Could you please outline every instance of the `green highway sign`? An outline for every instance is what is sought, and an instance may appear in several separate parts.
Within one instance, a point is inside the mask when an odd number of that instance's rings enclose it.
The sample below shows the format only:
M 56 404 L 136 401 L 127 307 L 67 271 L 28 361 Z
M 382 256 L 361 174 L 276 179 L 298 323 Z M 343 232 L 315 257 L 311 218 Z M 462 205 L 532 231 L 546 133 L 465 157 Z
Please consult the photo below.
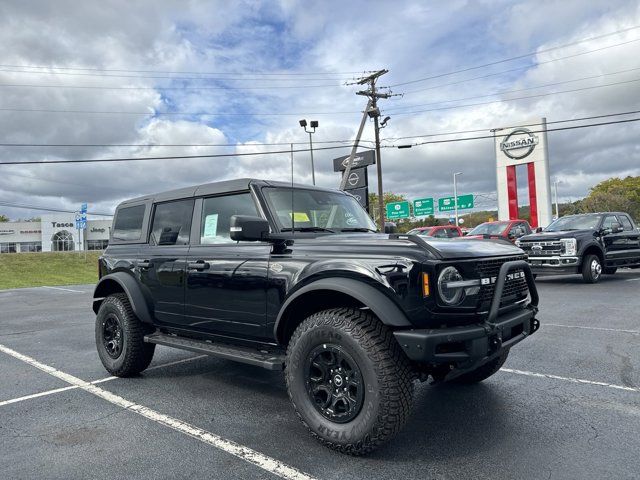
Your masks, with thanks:
M 386 203 L 386 215 L 388 219 L 396 219 L 409 218 L 410 214 L 409 205 L 409 201 L 403 201 L 399 202 Z
M 458 210 L 469 209 L 474 208 L 474 199 L 472 194 L 466 195 L 458 195 Z M 440 212 L 447 211 L 455 211 L 454 197 L 452 196 L 438 199 L 438 208 Z
M 420 199 L 413 200 L 413 214 L 415 217 L 433 215 L 434 213 L 434 198 L 422 198 Z

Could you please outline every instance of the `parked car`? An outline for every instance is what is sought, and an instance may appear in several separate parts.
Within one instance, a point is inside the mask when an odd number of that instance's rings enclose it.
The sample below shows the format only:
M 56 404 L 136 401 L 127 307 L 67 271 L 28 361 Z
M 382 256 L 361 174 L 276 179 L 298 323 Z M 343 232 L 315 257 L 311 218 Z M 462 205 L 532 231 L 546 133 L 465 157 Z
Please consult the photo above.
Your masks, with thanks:
M 448 225 L 444 226 L 438 226 L 420 227 L 412 229 L 407 234 L 412 234 L 422 236 L 427 236 L 441 238 L 456 238 L 464 236 L 463 235 L 462 231 L 459 227 Z
M 496 221 L 483 223 L 477 226 L 463 237 L 466 239 L 499 239 L 508 241 L 514 243 L 516 239 L 533 232 L 528 222 L 524 220 L 511 220 L 509 221 Z
M 619 267 L 640 268 L 640 232 L 629 215 L 623 212 L 605 212 L 600 213 L 572 215 L 559 218 L 553 222 L 541 232 L 519 238 L 515 243 L 528 254 L 528 260 L 535 274 L 581 274 L 586 283 L 597 283 L 602 274 L 614 274 Z
M 109 245 L 99 260 L 99 280 L 93 295 L 93 309 L 96 314 L 95 339 L 99 357 L 107 371 L 123 378 L 137 375 L 148 367 L 159 344 L 284 372 L 289 397 L 296 412 L 313 436 L 327 446 L 347 454 L 365 454 L 397 434 L 410 416 L 415 379 L 476 384 L 499 371 L 513 346 L 537 332 L 538 292 L 524 252 L 512 245 L 482 242 L 458 242 L 425 236 L 378 233 L 370 217 L 354 197 L 342 191 L 260 180 L 240 179 L 180 189 L 125 201 L 117 207 Z

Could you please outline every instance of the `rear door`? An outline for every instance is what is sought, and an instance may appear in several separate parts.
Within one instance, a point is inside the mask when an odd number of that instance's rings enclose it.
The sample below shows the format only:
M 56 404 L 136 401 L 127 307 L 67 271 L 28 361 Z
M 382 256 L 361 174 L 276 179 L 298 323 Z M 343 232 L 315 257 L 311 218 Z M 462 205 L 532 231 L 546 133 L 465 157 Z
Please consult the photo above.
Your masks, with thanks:
M 627 241 L 626 252 L 625 259 L 640 263 L 640 230 L 634 227 L 633 223 L 627 215 L 620 214 L 617 215 L 619 222 L 623 229 L 623 233 Z
M 159 324 L 175 326 L 184 323 L 184 286 L 186 261 L 189 245 L 194 199 L 192 198 L 161 203 L 154 205 L 148 242 L 139 250 L 137 266 L 141 281 L 152 301 L 153 314 Z
M 265 337 L 267 275 L 271 244 L 264 242 L 234 242 L 229 237 L 231 215 L 244 215 L 259 216 L 258 209 L 249 191 L 197 199 L 196 214 L 199 218 L 199 228 L 190 248 L 187 260 L 185 304 L 185 327 L 213 334 L 260 338 Z

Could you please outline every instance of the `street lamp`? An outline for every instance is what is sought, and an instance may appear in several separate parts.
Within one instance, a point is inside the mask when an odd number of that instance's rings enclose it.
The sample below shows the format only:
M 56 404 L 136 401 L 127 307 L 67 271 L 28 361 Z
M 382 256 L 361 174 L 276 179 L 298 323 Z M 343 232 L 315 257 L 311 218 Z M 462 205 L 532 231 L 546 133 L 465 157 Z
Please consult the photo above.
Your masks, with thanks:
M 556 219 L 559 218 L 559 214 L 558 197 L 558 184 L 559 182 L 557 178 L 554 180 L 555 200 L 555 209 Z
M 458 217 L 458 204 L 457 183 L 457 177 L 458 175 L 462 175 L 462 172 L 455 172 L 453 175 L 454 194 L 454 198 L 455 220 L 455 225 L 457 228 L 459 224 Z
M 309 134 L 310 150 L 311 161 L 312 181 L 313 185 L 316 185 L 315 178 L 315 174 L 313 152 L 312 135 L 315 131 L 319 124 L 319 121 L 310 120 L 310 126 L 311 130 L 307 130 L 307 122 L 305 118 L 299 121 L 300 126 Z

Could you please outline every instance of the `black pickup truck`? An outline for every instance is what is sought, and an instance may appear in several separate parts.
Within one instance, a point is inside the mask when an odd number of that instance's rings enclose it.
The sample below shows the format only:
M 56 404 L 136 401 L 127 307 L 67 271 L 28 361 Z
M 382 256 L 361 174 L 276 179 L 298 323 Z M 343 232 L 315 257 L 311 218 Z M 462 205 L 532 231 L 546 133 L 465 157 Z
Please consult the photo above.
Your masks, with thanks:
M 273 370 L 284 370 L 289 395 L 297 413 L 312 434 L 324 444 L 345 453 L 362 455 L 397 434 L 410 415 L 415 379 L 464 383 L 479 382 L 498 372 L 512 347 L 538 330 L 538 296 L 532 274 L 522 251 L 516 246 L 479 241 L 456 242 L 452 240 L 380 233 L 354 197 L 341 191 L 259 180 L 241 179 L 186 188 L 126 201 L 117 207 L 109 245 L 99 262 L 99 281 L 94 292 L 95 336 L 98 353 L 105 368 L 115 376 L 133 376 L 148 368 L 156 345 L 175 347 Z
M 543 231 L 519 238 L 515 243 L 528 254 L 528 260 L 534 274 L 581 274 L 586 283 L 597 283 L 603 274 L 614 274 L 619 267 L 640 268 L 640 232 L 629 215 L 622 212 L 606 212 L 565 216 L 554 221 Z

